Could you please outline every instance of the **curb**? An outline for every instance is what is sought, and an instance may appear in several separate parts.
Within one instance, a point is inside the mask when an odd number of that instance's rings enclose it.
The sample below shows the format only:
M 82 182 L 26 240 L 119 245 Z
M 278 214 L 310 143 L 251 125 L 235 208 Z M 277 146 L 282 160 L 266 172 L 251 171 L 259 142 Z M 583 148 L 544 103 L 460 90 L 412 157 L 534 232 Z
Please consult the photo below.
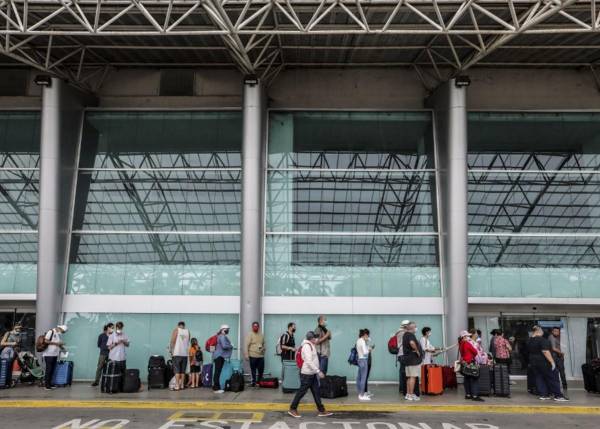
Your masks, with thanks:
M 194 410 L 286 412 L 289 407 L 287 403 L 270 403 L 252 402 L 248 403 L 196 401 L 102 401 L 92 400 L 88 401 L 72 400 L 2 400 L 0 404 L 0 409 L 21 408 L 74 408 L 97 409 L 145 409 L 168 410 Z M 495 405 L 486 407 L 478 405 L 433 405 L 415 404 L 407 405 L 390 403 L 374 404 L 342 404 L 328 403 L 327 410 L 334 412 L 376 412 L 387 413 L 416 412 L 427 413 L 434 412 L 457 413 L 521 414 L 565 414 L 600 415 L 600 407 L 561 405 L 530 405 Z M 312 405 L 303 405 L 299 408 L 305 411 L 316 410 Z

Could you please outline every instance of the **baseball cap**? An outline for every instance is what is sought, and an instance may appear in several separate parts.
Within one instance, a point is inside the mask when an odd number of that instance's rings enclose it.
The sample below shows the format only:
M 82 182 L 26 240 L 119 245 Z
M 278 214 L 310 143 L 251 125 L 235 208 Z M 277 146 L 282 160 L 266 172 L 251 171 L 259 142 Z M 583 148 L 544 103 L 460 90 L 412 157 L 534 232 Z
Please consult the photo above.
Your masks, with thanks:
M 460 332 L 460 338 L 462 338 L 466 336 L 470 336 L 471 335 L 468 331 L 464 330 Z
M 68 330 L 68 329 L 67 325 L 58 325 L 57 327 L 63 331 L 63 332 L 67 332 Z
M 228 325 L 226 324 L 222 325 L 221 324 L 220 330 L 230 329 Z

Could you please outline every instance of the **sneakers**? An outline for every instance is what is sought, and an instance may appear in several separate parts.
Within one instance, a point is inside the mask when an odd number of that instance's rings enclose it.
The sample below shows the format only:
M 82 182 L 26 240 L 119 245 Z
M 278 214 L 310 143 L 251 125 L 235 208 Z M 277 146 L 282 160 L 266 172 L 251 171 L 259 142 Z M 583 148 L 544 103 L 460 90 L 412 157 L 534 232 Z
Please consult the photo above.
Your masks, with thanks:
M 369 396 L 365 393 L 366 394 L 358 395 L 358 400 L 361 401 L 371 401 L 371 397 Z
M 421 400 L 419 396 L 415 395 L 406 394 L 408 395 L 405 396 L 405 400 L 410 401 L 419 401 Z
M 225 393 L 225 391 L 221 389 L 222 390 L 217 390 L 213 392 L 216 394 L 221 394 Z
M 550 400 L 553 398 L 546 396 L 540 396 L 538 399 L 542 401 Z
M 414 395 L 412 395 L 413 401 L 419 401 L 421 400 L 420 396 Z
M 333 413 L 331 412 L 326 411 L 322 411 L 318 413 L 318 417 L 328 417 L 333 415 Z
M 472 400 L 476 402 L 484 402 L 484 399 L 480 397 L 473 397 Z
M 96 387 L 100 384 L 97 382 L 95 382 L 91 384 L 91 387 Z
M 364 395 L 370 396 L 368 397 L 373 397 L 374 395 L 374 394 L 368 391 L 364 393 L 366 394 Z
M 295 410 L 290 410 L 288 411 L 288 415 L 290 415 L 292 417 L 296 418 L 300 418 L 302 416 Z
M 554 401 L 559 402 L 569 402 L 570 400 L 565 397 L 556 397 L 555 396 Z

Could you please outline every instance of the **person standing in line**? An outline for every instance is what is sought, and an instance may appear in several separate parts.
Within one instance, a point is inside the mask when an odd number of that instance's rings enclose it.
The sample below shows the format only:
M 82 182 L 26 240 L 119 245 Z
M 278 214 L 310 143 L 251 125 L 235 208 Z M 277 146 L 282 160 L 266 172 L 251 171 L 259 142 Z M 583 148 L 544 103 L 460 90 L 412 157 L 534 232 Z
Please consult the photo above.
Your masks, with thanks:
M 471 329 L 468 331 L 470 335 L 470 339 L 473 345 L 477 351 L 477 355 L 475 361 L 478 365 L 488 365 L 488 356 L 483 347 L 482 342 L 480 335 L 481 335 L 481 330 Z
M 232 354 L 233 346 L 228 337 L 230 329 L 228 325 L 222 325 L 218 333 L 216 349 L 213 353 L 214 372 L 213 383 L 213 389 L 214 393 L 220 394 L 224 393 L 224 386 L 220 386 L 220 376 L 226 359 L 230 359 Z
M 407 326 L 411 322 L 408 320 L 402 320 L 400 328 L 395 334 L 398 346 L 398 350 L 397 359 L 399 363 L 399 390 L 405 398 L 407 395 L 407 391 L 406 368 L 403 362 L 403 356 L 404 352 L 402 344 L 403 344 L 403 337 L 406 331 Z
M 495 343 L 493 348 L 495 354 L 493 356 L 497 364 L 505 364 L 508 368 L 510 373 L 511 355 L 512 351 L 512 347 L 509 341 L 503 336 L 503 332 L 498 329 L 495 336 L 492 340 Z
M 438 350 L 438 349 L 433 346 L 430 341 L 430 337 L 432 330 L 430 327 L 424 327 L 421 332 L 422 332 L 422 336 L 420 340 L 420 346 L 424 353 L 423 360 L 423 365 L 433 364 L 433 358 Z
M 328 366 L 328 362 L 330 354 L 330 342 L 332 337 L 332 333 L 327 327 L 327 319 L 325 315 L 320 315 L 317 320 L 318 324 L 317 328 L 314 331 L 318 338 L 316 345 L 319 358 L 320 368 L 323 373 L 327 375 Z
M 405 399 L 409 401 L 419 401 L 420 397 L 415 394 L 415 387 L 417 378 L 420 376 L 421 370 L 421 366 L 423 355 L 423 351 L 420 346 L 420 344 L 415 335 L 417 326 L 415 322 L 410 322 L 404 334 L 402 343 L 403 351 L 403 363 L 404 361 L 407 380 L 407 392 Z
M 359 336 L 355 346 L 357 351 L 358 359 L 358 370 L 357 379 L 358 399 L 361 401 L 370 401 L 372 396 L 367 393 L 367 383 L 369 370 L 368 365 L 369 357 L 371 350 L 369 337 L 370 333 L 368 329 L 359 329 Z
M 550 341 L 543 337 L 543 332 L 542 328 L 538 326 L 534 326 L 532 330 L 532 335 L 528 343 L 529 358 L 535 377 L 537 393 L 539 394 L 539 399 L 543 401 L 553 399 L 558 402 L 565 402 L 569 400 L 561 393 L 559 376 L 557 367 L 551 353 L 551 348 Z
M 21 337 L 21 331 L 22 327 L 20 323 L 16 323 L 12 330 L 6 332 L 2 338 L 0 342 L 0 348 L 2 351 L 0 355 L 3 359 L 7 359 L 11 361 L 17 356 L 20 351 Z
M 115 331 L 108 337 L 107 346 L 109 350 L 108 360 L 116 362 L 116 367 L 123 375 L 126 369 L 126 348 L 128 348 L 130 343 L 128 336 L 123 332 L 124 325 L 122 321 L 118 321 L 115 325 Z
M 45 389 L 48 390 L 54 389 L 57 387 L 52 385 L 52 379 L 60 353 L 64 348 L 64 344 L 62 340 L 62 336 L 69 328 L 65 325 L 60 325 L 48 331 L 44 337 L 44 342 L 47 347 L 42 354 L 45 365 L 45 372 L 44 376 L 45 380 Z
M 185 389 L 185 376 L 188 360 L 188 355 L 190 344 L 190 340 L 191 336 L 190 331 L 186 329 L 184 321 L 180 321 L 177 326 L 172 332 L 171 336 L 169 349 L 172 356 L 172 365 L 176 384 L 173 390 L 177 391 Z
M 94 382 L 91 385 L 94 387 L 98 386 L 103 368 L 108 360 L 109 350 L 107 344 L 109 336 L 112 334 L 114 325 L 111 321 L 103 327 L 103 331 L 98 337 L 97 342 L 97 346 L 99 349 L 99 354 Z
M 245 343 L 244 355 L 245 359 L 249 361 L 251 372 L 251 386 L 255 387 L 258 381 L 262 380 L 264 372 L 265 341 L 264 336 L 260 331 L 260 325 L 257 321 L 252 324 L 252 331 L 247 335 Z
M 295 346 L 295 339 L 294 335 L 296 331 L 296 325 L 293 321 L 287 324 L 287 331 L 283 334 L 281 336 L 279 340 L 279 347 L 281 350 L 281 360 L 294 360 L 296 351 Z
M 200 374 L 203 362 L 203 354 L 197 339 L 193 337 L 190 341 L 190 347 L 188 351 L 188 356 L 190 363 L 190 377 L 188 387 L 192 388 L 196 388 L 200 387 Z
M 565 373 L 564 358 L 564 354 L 561 348 L 561 342 L 560 338 L 561 330 L 559 327 L 554 327 L 551 332 L 548 338 L 551 348 L 551 353 L 554 361 L 558 370 L 562 384 L 563 390 L 567 390 L 568 387 Z
M 460 333 L 459 344 L 459 349 L 461 364 L 476 364 L 476 360 L 478 352 L 471 339 L 471 334 L 467 331 L 463 331 Z M 465 399 L 480 402 L 484 401 L 479 395 L 479 376 L 475 376 L 464 374 Z
M 301 417 L 297 410 L 301 400 L 310 389 L 319 412 L 318 417 L 326 417 L 333 414 L 327 411 L 321 401 L 320 392 L 319 378 L 325 378 L 325 374 L 320 370 L 318 355 L 316 349 L 317 337 L 313 331 L 309 331 L 306 335 L 306 339 L 302 343 L 300 350 L 303 362 L 300 371 L 300 387 L 295 396 L 290 406 L 288 414 L 296 419 Z

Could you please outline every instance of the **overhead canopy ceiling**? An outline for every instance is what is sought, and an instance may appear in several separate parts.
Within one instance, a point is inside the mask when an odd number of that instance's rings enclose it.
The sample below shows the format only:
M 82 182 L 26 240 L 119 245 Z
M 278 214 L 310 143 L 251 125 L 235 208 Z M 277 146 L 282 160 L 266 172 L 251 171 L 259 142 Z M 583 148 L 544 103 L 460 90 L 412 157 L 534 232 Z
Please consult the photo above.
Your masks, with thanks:
M 245 73 L 257 74 L 268 80 L 273 78 L 283 67 L 327 67 L 402 66 L 413 67 L 420 75 L 442 80 L 475 66 L 568 67 L 593 67 L 600 58 L 600 8 L 593 0 L 191 0 L 0 0 L 0 65 L 24 64 L 53 73 L 84 85 L 97 81 L 111 67 L 236 67 Z

